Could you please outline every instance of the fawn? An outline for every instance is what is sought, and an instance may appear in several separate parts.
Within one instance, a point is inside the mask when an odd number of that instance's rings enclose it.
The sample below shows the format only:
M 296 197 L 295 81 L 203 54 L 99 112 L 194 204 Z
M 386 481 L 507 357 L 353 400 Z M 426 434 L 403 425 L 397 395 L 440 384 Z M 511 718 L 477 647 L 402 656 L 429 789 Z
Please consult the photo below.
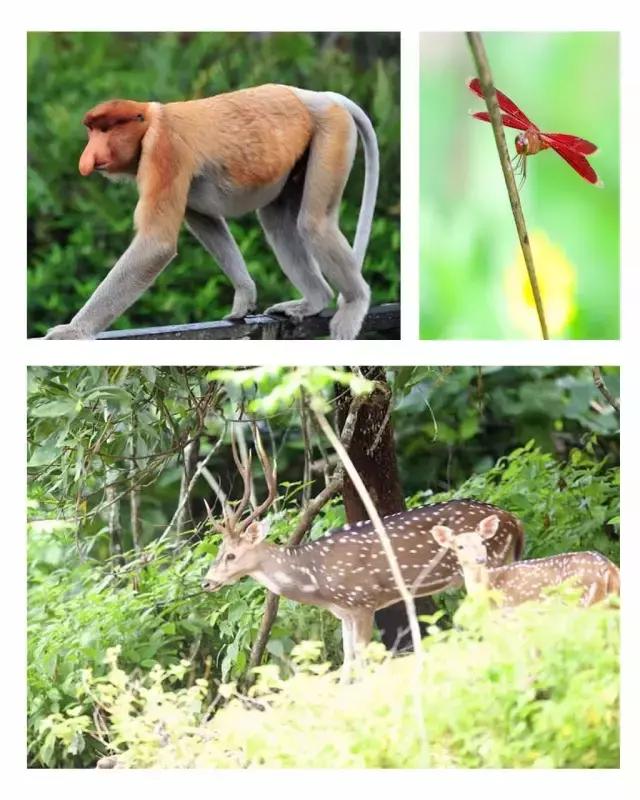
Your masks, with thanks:
M 278 546 L 265 541 L 270 522 L 258 519 L 278 496 L 276 475 L 254 427 L 256 449 L 264 472 L 268 491 L 266 499 L 242 519 L 251 494 L 250 457 L 240 458 L 232 435 L 233 456 L 244 483 L 244 491 L 239 504 L 231 508 L 220 488 L 216 489 L 223 511 L 223 521 L 217 521 L 209 514 L 212 527 L 222 534 L 222 544 L 201 585 L 205 591 L 213 592 L 248 575 L 275 593 L 293 600 L 326 608 L 341 620 L 343 643 L 343 676 L 348 673 L 356 655 L 370 642 L 375 611 L 399 601 L 400 597 L 380 542 L 371 522 L 365 521 L 330 531 L 319 539 L 296 546 Z M 449 587 L 462 585 L 457 558 L 446 548 L 441 548 L 429 534 L 434 526 L 447 524 L 452 531 L 464 531 L 490 513 L 496 522 L 495 535 L 488 544 L 486 558 L 495 567 L 520 556 L 525 536 L 521 523 L 514 515 L 490 505 L 473 500 L 454 500 L 384 516 L 383 522 L 398 561 L 405 583 L 416 597 L 433 594 Z
M 438 544 L 451 550 L 455 553 L 463 572 L 467 592 L 474 592 L 480 588 L 497 590 L 502 593 L 505 606 L 514 606 L 527 601 L 540 599 L 544 588 L 558 585 L 563 582 L 573 579 L 583 590 L 581 605 L 588 606 L 603 599 L 610 594 L 619 594 L 620 581 L 618 567 L 600 553 L 588 551 L 567 553 L 489 568 L 488 559 L 488 545 L 497 532 L 500 524 L 499 516 L 493 514 L 482 519 L 474 530 L 456 533 L 451 527 L 439 524 L 430 529 L 432 536 Z

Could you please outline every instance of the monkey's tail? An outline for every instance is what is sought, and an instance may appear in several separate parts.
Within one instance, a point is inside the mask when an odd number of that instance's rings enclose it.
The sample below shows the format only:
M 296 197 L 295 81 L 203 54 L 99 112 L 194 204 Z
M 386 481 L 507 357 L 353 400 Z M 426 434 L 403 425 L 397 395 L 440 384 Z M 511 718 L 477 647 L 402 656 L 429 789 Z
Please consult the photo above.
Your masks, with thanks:
M 345 108 L 351 115 L 355 123 L 363 145 L 365 161 L 365 175 L 362 200 L 353 247 L 354 255 L 361 270 L 370 237 L 379 181 L 379 152 L 376 134 L 370 119 L 358 105 L 345 96 L 338 93 L 326 92 L 329 96 Z

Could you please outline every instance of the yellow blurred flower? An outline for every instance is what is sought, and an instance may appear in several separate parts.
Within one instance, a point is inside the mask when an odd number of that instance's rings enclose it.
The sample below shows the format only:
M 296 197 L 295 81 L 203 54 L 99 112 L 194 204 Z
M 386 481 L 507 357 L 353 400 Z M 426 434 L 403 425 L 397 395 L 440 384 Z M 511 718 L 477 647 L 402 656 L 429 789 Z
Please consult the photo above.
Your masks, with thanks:
M 576 270 L 562 249 L 551 242 L 543 231 L 532 231 L 530 239 L 535 268 L 550 337 L 560 335 L 576 313 L 575 295 L 576 287 Z M 521 248 L 518 246 L 515 258 L 505 271 L 504 280 L 509 315 L 514 325 L 528 336 L 539 338 L 541 331 L 534 300 Z

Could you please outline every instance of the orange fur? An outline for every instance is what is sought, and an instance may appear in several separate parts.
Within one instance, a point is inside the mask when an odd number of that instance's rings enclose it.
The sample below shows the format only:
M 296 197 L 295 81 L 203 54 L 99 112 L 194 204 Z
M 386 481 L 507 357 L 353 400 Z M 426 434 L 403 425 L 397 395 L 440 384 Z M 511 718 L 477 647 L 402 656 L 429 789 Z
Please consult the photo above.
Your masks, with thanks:
M 326 215 L 337 209 L 340 201 L 349 172 L 349 163 L 353 154 L 352 148 L 355 144 L 355 126 L 348 112 L 338 105 L 333 105 L 316 114 L 316 128 L 313 140 L 307 174 L 313 174 L 312 182 L 314 187 L 313 195 L 305 195 L 306 224 L 312 226 L 317 222 L 325 219 Z
M 298 97 L 286 86 L 266 85 L 223 94 L 200 100 L 166 104 L 165 109 L 168 123 L 177 134 L 189 140 L 199 154 L 203 165 L 209 160 L 222 167 L 234 186 L 253 188 L 273 183 L 289 172 L 308 147 L 314 128 L 312 115 Z
M 319 120 L 319 126 L 326 134 L 323 138 L 323 155 L 327 169 L 335 175 L 344 175 L 350 159 L 348 144 L 354 131 L 354 125 L 350 114 L 342 106 L 334 105 L 322 113 Z
M 193 158 L 188 148 L 175 135 L 164 119 L 164 107 L 153 107 L 151 111 L 151 122 L 148 131 L 144 138 L 138 173 L 138 183 L 140 198 L 134 217 L 136 229 L 146 232 L 152 231 L 160 240 L 171 242 L 176 241 L 185 210 L 189 187 L 194 171 Z

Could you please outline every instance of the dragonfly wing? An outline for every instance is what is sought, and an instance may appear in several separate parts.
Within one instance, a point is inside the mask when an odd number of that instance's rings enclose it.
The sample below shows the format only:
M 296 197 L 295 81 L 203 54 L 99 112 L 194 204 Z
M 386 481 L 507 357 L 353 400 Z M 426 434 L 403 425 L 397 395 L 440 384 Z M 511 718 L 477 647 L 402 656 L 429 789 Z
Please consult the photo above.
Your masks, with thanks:
M 597 146 L 590 142 L 579 137 L 571 135 L 555 133 L 541 133 L 540 136 L 546 143 L 553 147 L 555 142 L 582 155 L 589 155 L 594 154 L 598 150 Z
M 598 176 L 585 157 L 579 153 L 556 142 L 550 142 L 550 146 L 580 175 L 589 182 L 600 187 L 604 185 L 602 181 L 598 179 Z
M 499 107 L 506 114 L 516 119 L 520 120 L 523 125 L 519 128 L 523 130 L 530 127 L 537 128 L 535 124 L 530 121 L 517 105 L 504 94 L 496 89 L 496 95 Z M 481 86 L 478 78 L 473 78 L 469 80 L 467 85 L 472 92 L 484 100 Z
M 528 126 L 524 124 L 521 120 L 508 114 L 504 113 L 501 115 L 504 126 L 521 130 L 527 130 Z M 482 111 L 472 113 L 472 117 L 485 121 L 491 121 L 488 112 Z

